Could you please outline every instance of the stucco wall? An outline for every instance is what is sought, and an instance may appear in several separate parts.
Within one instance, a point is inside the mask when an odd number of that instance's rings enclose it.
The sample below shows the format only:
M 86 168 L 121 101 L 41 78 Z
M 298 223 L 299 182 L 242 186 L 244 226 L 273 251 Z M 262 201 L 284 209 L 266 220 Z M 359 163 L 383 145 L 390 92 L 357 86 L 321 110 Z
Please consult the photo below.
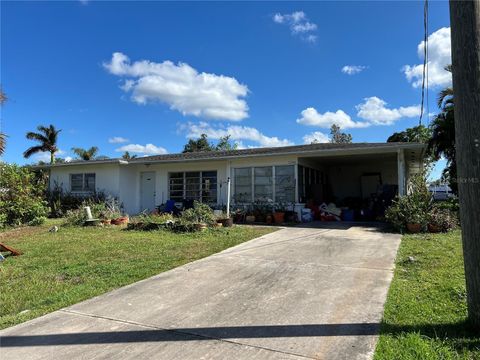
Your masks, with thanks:
M 58 186 L 62 187 L 64 191 L 69 192 L 71 191 L 70 174 L 87 173 L 95 173 L 95 183 L 96 191 L 101 191 L 114 196 L 119 196 L 119 164 L 96 164 L 94 165 L 74 165 L 55 167 L 51 169 L 50 184 L 50 188 L 53 189 L 58 183 Z
M 380 161 L 362 162 L 354 164 L 344 164 L 336 166 L 329 166 L 327 172 L 330 186 L 335 196 L 340 199 L 347 197 L 361 197 L 361 184 L 360 177 L 366 173 L 381 173 L 382 183 L 385 184 L 398 185 L 397 167 L 397 163 L 394 159 L 393 161 Z

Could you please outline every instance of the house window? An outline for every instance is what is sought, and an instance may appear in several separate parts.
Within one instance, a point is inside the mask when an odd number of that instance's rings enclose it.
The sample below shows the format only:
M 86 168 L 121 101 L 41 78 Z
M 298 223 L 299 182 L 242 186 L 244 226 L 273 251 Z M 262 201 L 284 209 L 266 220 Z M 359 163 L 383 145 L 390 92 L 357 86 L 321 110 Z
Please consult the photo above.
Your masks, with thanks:
M 265 202 L 295 202 L 295 167 L 292 165 L 285 165 L 283 166 L 271 166 L 257 167 L 237 168 L 233 169 L 233 183 L 234 199 L 236 203 L 251 203 L 252 201 Z
M 263 202 L 273 202 L 273 174 L 272 167 L 254 167 L 254 201 Z
M 295 171 L 294 166 L 288 165 L 290 166 L 275 166 L 275 202 L 295 202 Z
M 252 168 L 234 168 L 234 186 L 235 202 L 240 203 L 248 203 L 252 201 Z
M 169 198 L 177 202 L 181 202 L 184 200 L 195 200 L 207 203 L 217 203 L 217 171 L 198 171 L 196 172 L 175 172 L 169 174 Z
M 82 173 L 78 174 L 70 174 L 70 178 L 71 190 L 73 192 L 94 192 L 95 190 L 95 173 Z

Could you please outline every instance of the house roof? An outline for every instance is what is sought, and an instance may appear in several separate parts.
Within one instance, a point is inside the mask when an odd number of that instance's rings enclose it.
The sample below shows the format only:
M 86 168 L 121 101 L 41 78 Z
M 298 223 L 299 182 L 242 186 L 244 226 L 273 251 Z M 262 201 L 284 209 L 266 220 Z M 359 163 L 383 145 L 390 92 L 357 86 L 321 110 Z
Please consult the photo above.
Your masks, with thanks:
M 294 154 L 303 155 L 309 155 L 333 153 L 340 154 L 342 153 L 349 154 L 357 152 L 363 153 L 374 152 L 393 152 L 400 149 L 409 149 L 422 152 L 425 146 L 425 144 L 409 142 L 393 142 L 389 143 L 353 143 L 343 144 L 323 143 L 304 145 L 298 145 L 282 147 L 255 148 L 221 151 L 211 151 L 184 153 L 179 153 L 158 155 L 142 157 L 126 160 L 121 158 L 83 161 L 84 160 L 76 160 L 66 163 L 62 163 L 33 166 L 39 168 L 77 165 L 98 164 L 134 164 L 170 162 L 208 160 L 214 160 L 229 159 L 243 157 L 252 157 L 274 155 L 290 155 Z

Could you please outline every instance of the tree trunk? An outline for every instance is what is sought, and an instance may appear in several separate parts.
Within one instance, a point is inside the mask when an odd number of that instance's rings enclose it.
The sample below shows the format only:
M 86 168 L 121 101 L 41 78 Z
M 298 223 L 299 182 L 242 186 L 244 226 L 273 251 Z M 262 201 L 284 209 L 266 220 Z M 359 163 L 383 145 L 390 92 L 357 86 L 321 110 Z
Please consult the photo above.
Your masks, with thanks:
M 55 152 L 51 152 L 50 163 L 53 164 L 55 163 Z
M 469 319 L 475 326 L 480 327 L 480 210 L 478 206 L 480 199 L 480 4 L 479 0 L 472 0 L 460 1 L 450 0 L 451 35 L 454 100 L 454 113 L 455 119 L 457 176 L 460 204 L 460 210 L 467 293 L 468 313 Z

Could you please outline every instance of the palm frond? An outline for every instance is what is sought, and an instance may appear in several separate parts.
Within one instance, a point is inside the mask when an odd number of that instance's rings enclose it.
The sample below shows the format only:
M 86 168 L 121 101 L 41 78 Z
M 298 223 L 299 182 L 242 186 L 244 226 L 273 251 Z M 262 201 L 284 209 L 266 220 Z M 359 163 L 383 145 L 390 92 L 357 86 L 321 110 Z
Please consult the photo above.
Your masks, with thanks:
M 27 132 L 26 137 L 27 139 L 34 140 L 44 143 L 46 143 L 48 142 L 48 138 L 41 134 L 33 132 Z
M 32 155 L 36 153 L 47 151 L 48 151 L 45 147 L 41 146 L 35 146 L 28 148 L 23 154 L 23 155 L 25 158 L 29 158 Z

